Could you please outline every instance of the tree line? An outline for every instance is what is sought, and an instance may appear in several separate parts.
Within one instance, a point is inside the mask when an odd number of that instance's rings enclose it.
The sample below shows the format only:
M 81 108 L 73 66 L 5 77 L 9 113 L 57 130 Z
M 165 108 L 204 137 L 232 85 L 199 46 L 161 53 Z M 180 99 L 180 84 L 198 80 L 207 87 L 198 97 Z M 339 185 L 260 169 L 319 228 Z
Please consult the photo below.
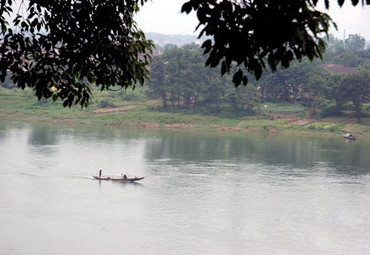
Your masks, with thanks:
M 83 107 L 87 107 L 92 95 L 91 86 L 96 85 L 103 91 L 115 86 L 123 88 L 134 88 L 138 84 L 143 84 L 148 77 L 147 66 L 150 61 L 154 43 L 147 39 L 136 23 L 134 16 L 148 0 L 135 0 L 117 1 L 113 0 L 97 1 L 54 0 L 44 1 L 38 0 L 26 1 L 0 0 L 0 82 L 4 82 L 9 71 L 12 82 L 19 88 L 24 89 L 28 87 L 33 89 L 39 101 L 43 98 L 63 101 L 63 107 L 79 104 Z M 205 65 L 211 67 L 219 67 L 222 74 L 231 74 L 234 85 L 247 84 L 251 75 L 258 80 L 269 66 L 273 72 L 278 66 L 289 67 L 294 60 L 322 58 L 326 46 L 323 39 L 335 23 L 327 13 L 320 10 L 318 0 L 285 1 L 267 0 L 236 1 L 232 0 L 188 0 L 181 7 L 181 13 L 196 12 L 199 23 L 195 29 L 200 32 L 198 38 L 206 38 L 201 47 L 204 53 L 208 53 Z M 352 5 L 357 6 L 365 5 L 365 0 L 351 0 Z M 337 0 L 336 2 L 341 8 L 346 0 Z M 325 8 L 329 9 L 330 0 L 324 0 Z
M 331 35 L 326 42 L 328 50 L 324 56 L 324 61 L 317 60 L 312 62 L 308 60 L 296 61 L 292 62 L 289 69 L 280 68 L 274 72 L 266 71 L 258 81 L 250 76 L 248 86 L 239 86 L 235 88 L 232 77 L 227 75 L 221 76 L 218 69 L 205 67 L 204 62 L 207 57 L 202 54 L 202 50 L 196 43 L 179 47 L 172 45 L 167 45 L 163 54 L 159 56 L 155 56 L 150 66 L 150 81 L 148 85 L 147 96 L 160 100 L 162 104 L 159 110 L 168 111 L 180 111 L 195 112 L 230 117 L 235 117 L 262 114 L 261 105 L 267 102 L 280 103 L 300 104 L 307 108 L 308 117 L 316 117 L 341 116 L 344 110 L 350 110 L 359 121 L 370 112 L 370 107 L 366 105 L 369 101 L 370 91 L 370 50 L 365 48 L 365 39 L 358 35 L 351 35 L 345 40 L 340 40 Z M 347 74 L 338 73 L 325 69 L 325 64 L 333 63 L 354 71 Z M 8 74 L 1 86 L 7 88 L 16 88 Z M 127 100 L 127 93 L 123 93 L 122 100 Z
M 248 77 L 249 81 L 248 86 L 239 86 L 235 88 L 231 76 L 220 76 L 218 70 L 206 68 L 204 64 L 206 56 L 202 55 L 200 47 L 194 44 L 181 47 L 168 47 L 162 55 L 154 57 L 150 69 L 149 96 L 160 99 L 164 110 L 189 110 L 214 114 L 219 114 L 223 113 L 229 116 L 240 116 L 260 114 L 260 104 L 266 102 L 282 102 L 295 104 L 299 103 L 307 107 L 309 117 L 340 116 L 345 109 L 351 109 L 359 122 L 366 113 L 363 105 L 370 102 L 370 50 L 365 48 L 365 39 L 358 35 L 350 35 L 345 41 L 329 36 L 326 42 L 327 46 L 327 52 L 324 56 L 324 61 L 312 61 L 305 60 L 292 62 L 290 68 L 286 69 L 280 68 L 274 72 L 267 70 L 258 81 L 252 77 Z M 341 67 L 351 68 L 349 73 L 341 73 L 336 71 L 328 70 L 324 64 L 334 63 Z
M 223 113 L 238 116 L 248 114 L 253 114 L 255 105 L 257 105 L 258 93 L 256 86 L 240 86 L 235 88 L 229 76 L 220 76 L 219 71 L 215 69 L 211 69 L 204 66 L 205 57 L 200 47 L 195 44 L 191 44 L 180 47 L 170 47 L 160 56 L 154 57 L 150 67 L 149 97 L 156 98 L 161 100 L 163 110 L 184 110 L 201 111 L 210 114 L 219 114 Z

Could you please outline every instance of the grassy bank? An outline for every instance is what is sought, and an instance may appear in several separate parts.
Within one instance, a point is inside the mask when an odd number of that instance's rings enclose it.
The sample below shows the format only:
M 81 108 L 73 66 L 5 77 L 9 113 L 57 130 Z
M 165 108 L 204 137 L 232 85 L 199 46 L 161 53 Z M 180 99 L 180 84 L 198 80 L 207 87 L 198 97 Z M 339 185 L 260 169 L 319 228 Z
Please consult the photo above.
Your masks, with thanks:
M 131 101 L 112 96 L 112 92 L 95 92 L 93 100 L 88 109 L 82 109 L 78 106 L 71 108 L 63 108 L 61 102 L 54 103 L 50 100 L 37 101 L 30 90 L 23 91 L 18 89 L 10 90 L 0 88 L 0 119 L 7 120 L 62 122 L 69 122 L 87 124 L 93 123 L 107 125 L 138 126 L 149 128 L 195 129 L 229 132 L 245 132 L 249 131 L 266 132 L 298 132 L 321 133 L 337 135 L 349 132 L 359 136 L 370 137 L 370 118 L 364 118 L 361 124 L 356 123 L 355 119 L 347 117 L 319 119 L 307 119 L 304 108 L 299 106 L 270 104 L 263 105 L 261 115 L 241 118 L 224 118 L 179 112 L 174 113 L 157 111 L 160 102 L 143 99 L 137 99 L 135 95 L 127 96 L 137 100 Z

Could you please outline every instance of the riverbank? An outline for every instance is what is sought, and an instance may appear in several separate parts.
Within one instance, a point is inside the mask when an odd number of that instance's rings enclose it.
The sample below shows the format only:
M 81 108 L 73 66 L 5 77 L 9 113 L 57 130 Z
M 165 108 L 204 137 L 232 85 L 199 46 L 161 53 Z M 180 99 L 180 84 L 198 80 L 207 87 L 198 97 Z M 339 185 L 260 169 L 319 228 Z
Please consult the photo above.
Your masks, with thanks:
M 117 100 L 114 104 L 114 108 L 110 105 L 102 107 L 101 101 L 102 93 L 95 93 L 98 95 L 87 109 L 81 109 L 78 105 L 71 108 L 63 108 L 60 102 L 54 103 L 50 100 L 37 101 L 36 98 L 31 95 L 32 91 L 10 90 L 1 89 L 0 94 L 0 120 L 30 121 L 45 122 L 107 125 L 136 127 L 147 128 L 159 128 L 189 130 L 195 129 L 219 132 L 279 132 L 312 133 L 330 135 L 339 135 L 347 133 L 351 133 L 357 136 L 370 138 L 370 118 L 364 118 L 362 123 L 356 123 L 356 119 L 348 117 L 317 119 L 309 119 L 305 118 L 304 109 L 289 110 L 273 108 L 267 108 L 264 115 L 235 118 L 225 118 L 214 116 L 208 116 L 200 114 L 191 114 L 184 112 L 163 112 L 156 110 L 159 102 L 146 100 L 127 101 Z

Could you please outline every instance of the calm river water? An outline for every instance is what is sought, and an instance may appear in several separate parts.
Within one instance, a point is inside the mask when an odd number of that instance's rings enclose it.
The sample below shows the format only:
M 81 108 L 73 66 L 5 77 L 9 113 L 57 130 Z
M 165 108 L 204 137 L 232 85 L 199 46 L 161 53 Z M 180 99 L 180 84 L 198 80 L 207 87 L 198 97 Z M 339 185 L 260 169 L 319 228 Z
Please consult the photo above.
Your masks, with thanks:
M 0 125 L 0 254 L 156 254 L 196 254 L 283 254 L 315 255 L 320 254 L 370 254 L 370 142 L 360 140 L 351 143 L 339 137 L 289 136 L 278 134 L 215 134 L 168 131 L 150 131 L 99 127 L 16 123 L 2 121 Z M 105 175 L 123 173 L 147 177 L 138 184 L 97 181 L 90 177 L 101 169 Z

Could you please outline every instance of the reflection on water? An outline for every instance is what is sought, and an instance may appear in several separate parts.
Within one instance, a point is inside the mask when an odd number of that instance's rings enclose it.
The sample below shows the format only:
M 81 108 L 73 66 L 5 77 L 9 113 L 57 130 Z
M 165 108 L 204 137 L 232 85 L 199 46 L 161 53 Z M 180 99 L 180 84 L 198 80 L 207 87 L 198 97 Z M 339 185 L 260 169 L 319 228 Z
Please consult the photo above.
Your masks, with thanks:
M 369 251 L 370 223 L 370 142 L 360 140 L 350 143 L 338 138 L 286 136 L 279 134 L 264 135 L 254 134 L 215 134 L 153 130 L 136 130 L 107 127 L 12 123 L 4 122 L 0 124 L 0 152 L 2 165 L 0 172 L 0 254 L 279 254 L 365 254 Z M 141 182 L 136 184 L 94 180 L 91 175 L 95 174 L 102 168 L 105 175 L 124 173 L 147 177 Z
M 41 125 L 36 126 L 31 126 L 30 131 L 29 140 L 29 144 L 36 145 L 55 145 L 57 142 L 57 136 L 54 135 L 52 126 L 43 125 Z
M 369 155 L 370 143 L 366 141 L 350 143 L 338 138 L 308 137 L 273 135 L 240 134 L 226 135 L 214 135 L 179 133 L 173 132 L 166 135 L 160 139 L 147 141 L 146 154 L 148 158 L 159 159 L 168 158 L 189 161 L 220 160 L 238 162 L 252 162 L 276 166 L 283 166 L 286 168 L 304 168 L 313 167 L 322 162 L 334 167 L 339 171 L 350 174 L 363 173 L 365 174 L 369 172 L 370 159 Z

